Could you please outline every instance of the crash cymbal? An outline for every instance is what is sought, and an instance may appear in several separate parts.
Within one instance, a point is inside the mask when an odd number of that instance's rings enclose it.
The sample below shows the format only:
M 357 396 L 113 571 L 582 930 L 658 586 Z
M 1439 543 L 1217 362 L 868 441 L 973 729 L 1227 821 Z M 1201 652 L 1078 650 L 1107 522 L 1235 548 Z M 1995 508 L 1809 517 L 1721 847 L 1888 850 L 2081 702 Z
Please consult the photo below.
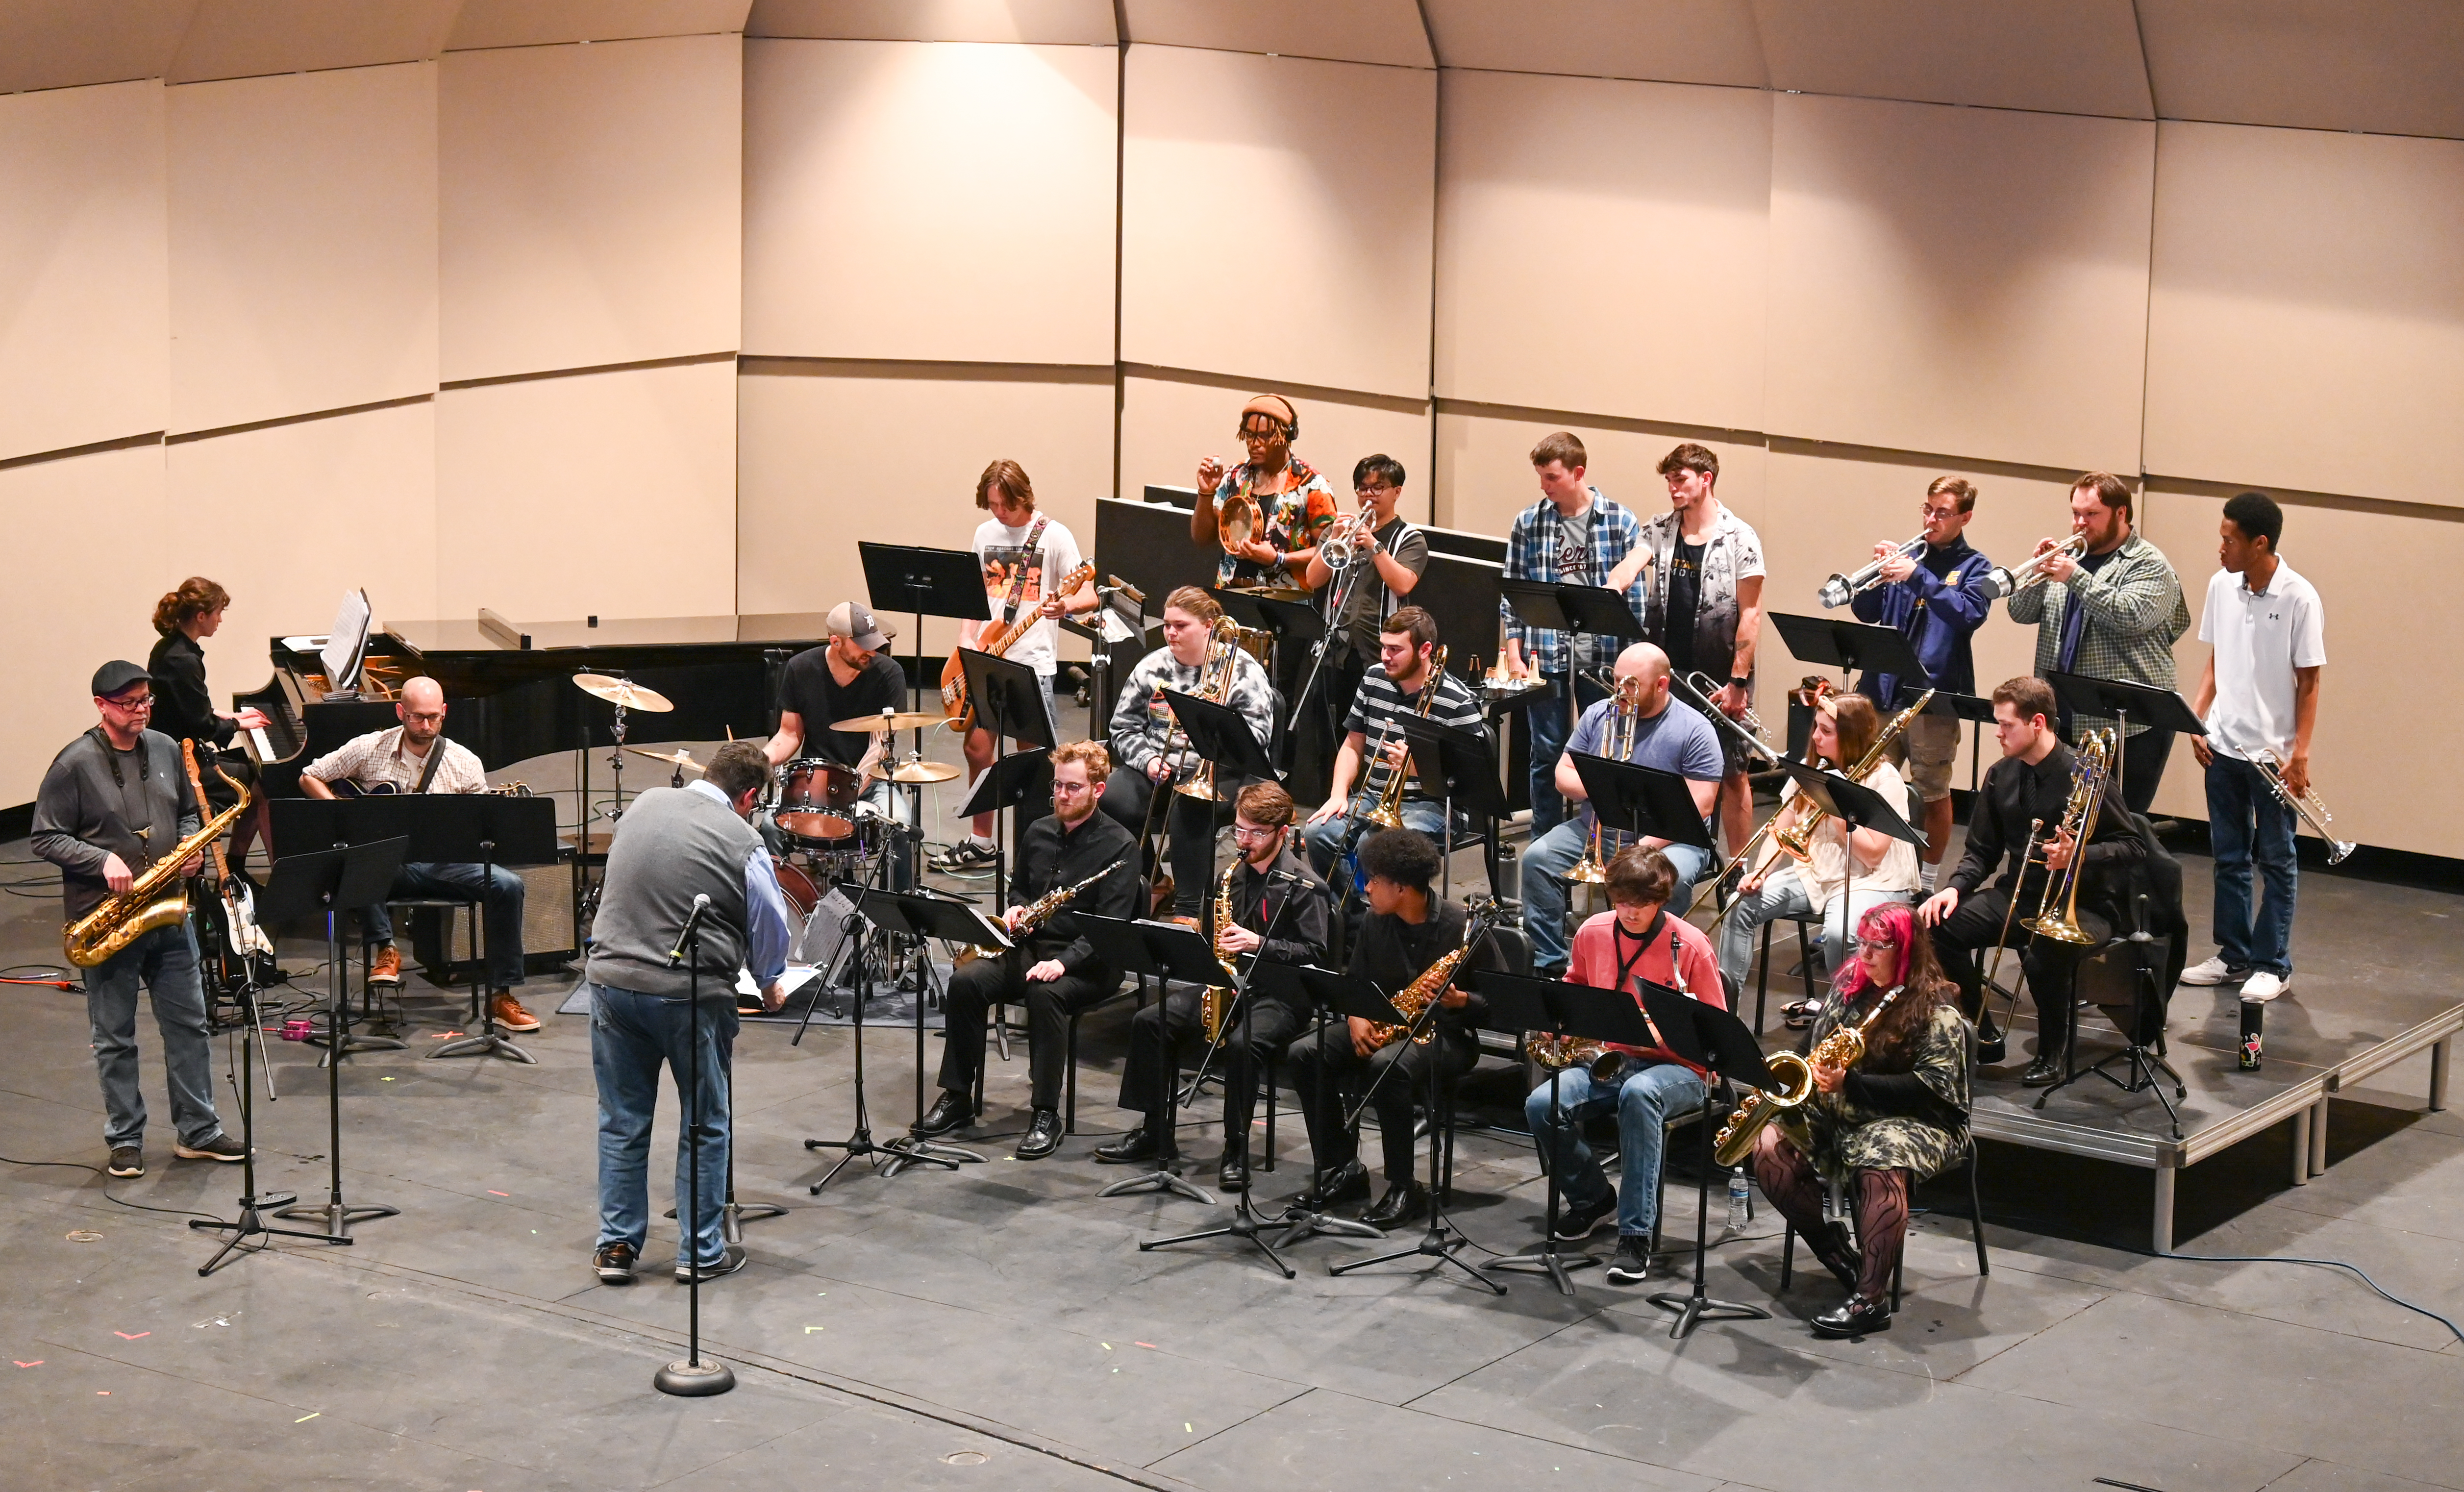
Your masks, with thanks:
M 893 730 L 904 730 L 929 727 L 943 723 L 948 716 L 935 712 L 913 711 L 854 717 L 830 723 L 830 729 L 847 732 L 871 732 L 885 725 Z
M 627 746 L 623 749 L 627 752 L 697 773 L 706 771 L 705 765 L 694 758 L 689 750 L 679 750 L 671 754 L 639 747 Z
M 898 783 L 932 783 L 949 780 L 959 776 L 959 768 L 954 764 L 926 761 L 913 761 L 903 764 L 888 774 L 888 780 Z
M 1245 593 L 1262 598 L 1295 603 L 1309 603 L 1315 599 L 1315 593 L 1307 589 L 1292 587 L 1259 586 L 1248 588 Z
M 574 685 L 593 696 L 627 709 L 657 713 L 671 712 L 675 707 L 663 695 L 627 680 L 601 674 L 582 673 L 573 676 Z

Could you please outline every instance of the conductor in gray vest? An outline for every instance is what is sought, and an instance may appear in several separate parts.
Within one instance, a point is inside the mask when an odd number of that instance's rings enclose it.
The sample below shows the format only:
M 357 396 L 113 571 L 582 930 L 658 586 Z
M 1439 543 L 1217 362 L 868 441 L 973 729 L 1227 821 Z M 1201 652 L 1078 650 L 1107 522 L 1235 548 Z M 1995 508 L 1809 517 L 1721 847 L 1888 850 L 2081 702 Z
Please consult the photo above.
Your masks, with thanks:
M 690 1243 L 680 1237 L 676 1278 L 713 1280 L 742 1268 L 744 1249 L 721 1242 L 730 1143 L 729 1059 L 737 1026 L 735 1001 L 738 969 L 750 970 L 771 1011 L 783 1005 L 782 976 L 793 932 L 771 860 L 748 819 L 768 769 L 759 746 L 733 741 L 718 750 L 702 779 L 683 788 L 648 789 L 627 807 L 610 849 L 585 976 L 592 998 L 592 1052 L 599 1104 L 600 1231 L 593 1263 L 603 1284 L 630 1284 L 646 1240 L 649 1211 L 647 1166 L 661 1064 L 673 1071 L 679 1092 L 699 1095 L 690 1122 L 700 1127 L 698 1207 Z M 679 1131 L 674 1190 L 678 1218 L 687 1214 L 690 1132 Z M 709 901 L 697 924 L 697 956 L 674 957 L 698 897 Z M 698 1045 L 689 994 L 698 990 Z

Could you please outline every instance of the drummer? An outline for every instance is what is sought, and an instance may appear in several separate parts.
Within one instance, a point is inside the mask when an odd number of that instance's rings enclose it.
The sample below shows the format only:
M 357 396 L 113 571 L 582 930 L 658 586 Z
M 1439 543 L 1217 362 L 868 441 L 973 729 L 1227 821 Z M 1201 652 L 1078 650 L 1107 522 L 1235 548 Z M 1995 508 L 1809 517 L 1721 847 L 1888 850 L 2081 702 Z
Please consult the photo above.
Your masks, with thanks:
M 827 644 L 797 653 L 784 667 L 780 697 L 780 721 L 764 751 L 773 767 L 797 759 L 820 758 L 863 778 L 864 798 L 887 815 L 891 806 L 884 761 L 891 744 L 888 734 L 832 729 L 831 724 L 899 709 L 907 703 L 907 676 L 889 646 L 893 635 L 862 602 L 848 601 L 836 605 L 826 616 Z

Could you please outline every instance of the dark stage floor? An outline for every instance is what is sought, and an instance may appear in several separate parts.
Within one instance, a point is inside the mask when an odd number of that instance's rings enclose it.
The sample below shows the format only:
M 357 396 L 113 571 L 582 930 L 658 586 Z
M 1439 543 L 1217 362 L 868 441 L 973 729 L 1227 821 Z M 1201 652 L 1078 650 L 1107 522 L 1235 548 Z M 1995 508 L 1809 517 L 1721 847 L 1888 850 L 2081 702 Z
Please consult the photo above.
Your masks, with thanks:
M 1802 1322 L 1838 1298 L 1818 1271 L 1774 1301 L 1780 1241 L 1767 1222 L 1715 1250 L 1710 1293 L 1775 1306 L 1775 1320 L 1708 1325 L 1680 1347 L 1643 1295 L 1581 1274 L 1574 1300 L 1526 1275 L 1494 1299 L 1460 1279 L 1402 1268 L 1330 1278 L 1324 1268 L 1369 1246 L 1326 1239 L 1298 1245 L 1293 1283 L 1223 1243 L 1141 1254 L 1135 1240 L 1220 1216 L 1188 1201 L 1095 1196 L 1117 1174 L 1088 1160 L 1113 1109 L 1126 1001 L 1086 1023 L 1080 1133 L 1045 1163 L 1006 1159 L 1024 1096 L 1024 1052 L 990 1075 L 989 1165 L 885 1179 L 858 1170 L 811 1198 L 823 1164 L 799 1142 L 849 1128 L 849 1032 L 749 1027 L 737 1055 L 740 1192 L 791 1212 L 748 1227 L 753 1267 L 704 1290 L 705 1330 L 743 1381 L 728 1397 L 676 1401 L 650 1390 L 653 1369 L 681 1352 L 686 1292 L 661 1276 L 617 1289 L 593 1280 L 594 1114 L 585 1018 L 552 1015 L 562 988 L 533 984 L 538 1065 L 420 1060 L 462 1005 L 413 980 L 409 1051 L 363 1055 L 343 1074 L 348 1197 L 402 1207 L 343 1248 L 290 1243 L 198 1279 L 213 1241 L 186 1229 L 184 1208 L 229 1216 L 237 1169 L 173 1160 L 151 1026 L 144 1022 L 152 1174 L 118 1184 L 80 1170 L 0 1167 L 0 1218 L 14 1268 L 3 1277 L 11 1488 L 332 1486 L 472 1489 L 830 1485 L 1011 1488 L 1527 1485 L 1899 1492 L 1911 1486 L 2082 1492 L 2099 1476 L 2166 1492 L 2398 1492 L 2416 1483 L 2464 1488 L 2453 1406 L 2464 1401 L 2464 1345 L 2331 1270 L 2146 1258 L 2151 1174 L 2131 1166 L 1989 1143 L 1984 1162 L 1993 1272 L 1979 1280 L 1962 1218 L 1923 1217 L 1909 1244 L 1906 1306 L 1891 1331 L 1850 1344 L 1815 1341 Z M 2325 1172 L 2294 1186 L 2289 1118 L 2199 1161 L 2180 1181 L 2180 1246 L 2192 1252 L 2336 1257 L 2432 1310 L 2464 1316 L 2464 1119 L 2422 1112 L 2426 1052 L 2330 1094 Z M 2270 1014 L 2271 1078 L 2438 997 L 2456 897 L 2307 875 L 2295 992 Z M 100 1163 L 99 1103 L 77 997 L 16 987 L 0 1073 L 0 1150 L 12 1158 Z M 1510 1253 L 1536 1240 L 1545 1194 L 1528 1149 L 1472 1133 L 1460 1143 L 1459 1221 L 1482 1246 Z M 260 1108 L 263 1181 L 321 1200 L 327 1150 L 323 1078 L 309 1048 L 275 1042 L 276 1103 Z M 2220 1092 L 2230 1067 L 2231 1001 L 2186 990 L 2171 1029 L 2195 1095 Z M 58 907 L 48 877 L 0 909 L 0 960 L 55 961 Z M 874 1104 L 897 1120 L 913 1111 L 913 1039 L 877 1041 L 869 1052 Z M 1260 1195 L 1278 1199 L 1302 1185 L 1307 1153 L 1293 1124 Z M 1669 1240 L 1692 1238 L 1691 1194 L 1672 1185 Z M 1202 1126 L 1187 1141 L 1210 1181 L 1216 1143 Z M 2194 923 L 2204 926 L 2205 866 L 2192 865 Z M 673 1225 L 658 1222 L 650 1257 L 669 1259 Z M 1511 1098 L 1504 1069 L 1474 1095 Z M 286 946 L 295 972 L 320 955 Z

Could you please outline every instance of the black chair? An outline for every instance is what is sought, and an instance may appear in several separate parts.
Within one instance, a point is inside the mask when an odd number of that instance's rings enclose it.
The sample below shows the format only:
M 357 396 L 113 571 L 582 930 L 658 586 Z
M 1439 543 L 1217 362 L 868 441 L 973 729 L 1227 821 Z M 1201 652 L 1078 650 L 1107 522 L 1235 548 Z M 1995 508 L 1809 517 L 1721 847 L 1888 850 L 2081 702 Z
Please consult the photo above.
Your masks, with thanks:
M 1771 918 L 1762 925 L 1757 986 L 1756 1015 L 1752 1029 L 1758 1037 L 1764 1030 L 1773 932 L 1777 922 L 1785 919 L 1795 924 L 1800 951 L 1799 972 L 1802 979 L 1805 999 L 1810 1005 L 1815 998 L 1814 964 L 1815 947 L 1813 932 L 1821 927 L 1823 913 L 1815 911 Z
M 463 914 L 468 932 L 472 996 L 468 1020 L 474 1024 L 482 1020 L 487 985 L 480 949 L 480 922 L 484 905 L 478 897 L 423 896 L 385 899 L 385 907 L 396 923 L 397 946 L 418 943 L 416 932 L 405 938 L 403 921 L 396 913 L 408 912 L 414 917 L 432 911 L 446 918 L 441 936 L 443 971 L 449 983 L 454 974 L 451 947 L 452 917 L 457 911 Z M 382 996 L 363 979 L 361 1019 L 373 1024 L 384 1018 Z M 363 972 L 371 963 L 376 941 L 363 925 L 362 932 L 362 959 Z M 400 1016 L 398 985 L 396 1016 Z
M 1133 975 L 1131 983 L 1066 1017 L 1064 1135 L 1076 1134 L 1075 1112 L 1078 1083 L 1077 1062 L 1079 1023 L 1086 1015 L 1114 1003 L 1125 993 L 1135 993 L 1137 1008 L 1142 1010 L 1147 998 L 1147 976 Z M 1002 1060 L 1008 1060 L 1006 1034 L 1014 1030 L 1023 1034 L 1023 1028 L 1006 1023 L 1006 1002 L 996 1002 L 988 1007 L 987 1018 L 993 1031 L 1003 1039 L 999 1043 Z M 982 1115 L 987 1064 L 979 1067 L 973 1097 L 975 1111 Z M 1141 875 L 1137 907 L 1143 909 L 1151 903 L 1149 879 Z

